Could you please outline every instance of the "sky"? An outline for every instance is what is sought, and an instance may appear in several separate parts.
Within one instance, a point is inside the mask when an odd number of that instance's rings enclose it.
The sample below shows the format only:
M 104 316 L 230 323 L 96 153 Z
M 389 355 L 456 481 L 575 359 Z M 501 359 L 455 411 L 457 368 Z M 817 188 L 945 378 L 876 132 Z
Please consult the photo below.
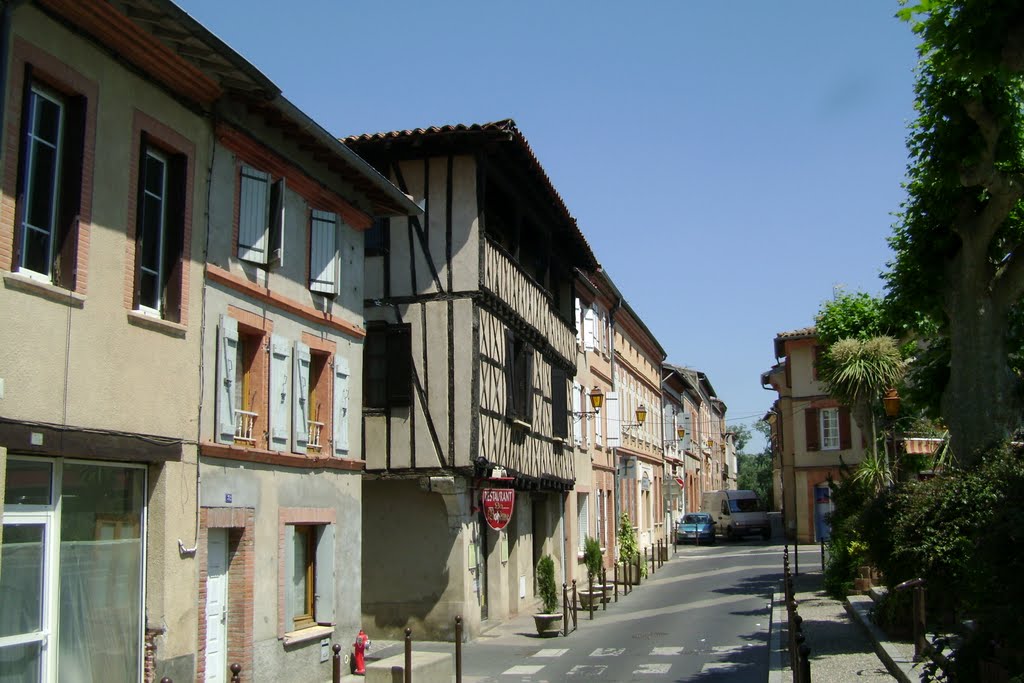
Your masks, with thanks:
M 908 26 L 894 18 L 897 0 L 806 1 L 696 0 L 621 2 L 562 0 L 555 2 L 292 0 L 285 5 L 267 0 L 175 0 L 185 10 L 274 81 L 288 99 L 335 136 L 514 118 L 583 232 L 600 263 L 667 352 L 669 362 L 703 370 L 728 408 L 726 424 L 752 426 L 771 406 L 775 394 L 760 387 L 760 375 L 774 363 L 773 339 L 778 332 L 812 325 L 818 309 L 839 290 L 883 294 L 882 272 L 891 255 L 886 242 L 904 194 L 907 126 L 912 119 L 916 40 Z M 758 453 L 765 443 L 757 435 L 745 450 Z

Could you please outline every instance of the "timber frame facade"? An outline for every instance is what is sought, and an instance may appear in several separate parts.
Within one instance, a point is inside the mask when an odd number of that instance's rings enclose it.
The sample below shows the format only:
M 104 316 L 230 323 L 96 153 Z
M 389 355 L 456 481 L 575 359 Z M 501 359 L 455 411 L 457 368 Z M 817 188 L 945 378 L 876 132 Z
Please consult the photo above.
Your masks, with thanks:
M 535 606 L 534 567 L 542 554 L 551 554 L 564 573 L 564 504 L 575 481 L 570 425 L 570 389 L 576 370 L 573 274 L 576 268 L 595 268 L 596 262 L 583 236 L 513 120 L 413 130 L 348 138 L 344 142 L 422 206 L 423 216 L 378 222 L 366 236 L 364 395 L 364 619 L 382 634 L 399 634 L 408 626 L 430 638 L 452 638 L 455 615 L 462 615 L 470 637 L 478 633 L 483 621 L 507 618 Z M 499 532 L 486 525 L 480 502 L 481 488 L 514 487 L 517 496 L 511 521 Z

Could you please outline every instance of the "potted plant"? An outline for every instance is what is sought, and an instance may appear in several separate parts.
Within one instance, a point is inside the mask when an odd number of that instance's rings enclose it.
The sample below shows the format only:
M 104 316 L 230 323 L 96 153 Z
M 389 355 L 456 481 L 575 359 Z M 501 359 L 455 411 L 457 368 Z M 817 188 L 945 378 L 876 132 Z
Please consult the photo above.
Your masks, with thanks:
M 587 570 L 588 580 L 587 587 L 579 593 L 581 602 L 584 608 L 589 608 L 590 603 L 594 596 L 604 597 L 604 586 L 599 583 L 603 556 L 598 539 L 589 536 L 585 536 L 583 558 Z
M 536 574 L 538 589 L 543 611 L 533 615 L 538 635 L 543 636 L 557 635 L 559 631 L 559 625 L 563 617 L 562 613 L 558 612 L 558 599 L 555 578 L 555 571 L 553 559 L 550 555 L 544 555 L 538 562 L 536 568 Z
M 639 550 L 636 532 L 627 513 L 623 512 L 621 516 L 617 535 L 621 559 L 626 561 L 627 567 L 624 573 L 623 581 L 633 584 L 639 584 L 640 578 L 646 578 L 647 574 L 646 563 L 641 563 L 639 576 L 636 575 L 636 567 L 639 556 Z

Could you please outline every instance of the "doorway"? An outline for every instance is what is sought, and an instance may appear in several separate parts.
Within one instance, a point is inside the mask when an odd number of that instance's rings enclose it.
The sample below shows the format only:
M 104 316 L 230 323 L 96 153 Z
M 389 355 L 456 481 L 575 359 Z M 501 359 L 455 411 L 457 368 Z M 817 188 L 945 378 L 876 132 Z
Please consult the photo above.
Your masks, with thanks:
M 227 601 L 228 579 L 228 530 L 224 528 L 212 528 L 208 530 L 207 551 L 206 622 L 205 679 L 208 683 L 223 683 L 226 677 L 227 663 Z

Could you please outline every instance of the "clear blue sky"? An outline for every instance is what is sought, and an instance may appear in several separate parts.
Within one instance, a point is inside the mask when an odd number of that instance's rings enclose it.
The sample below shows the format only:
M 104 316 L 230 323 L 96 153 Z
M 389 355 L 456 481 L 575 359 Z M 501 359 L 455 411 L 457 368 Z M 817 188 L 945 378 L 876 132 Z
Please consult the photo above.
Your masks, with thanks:
M 514 117 L 604 266 L 676 364 L 703 369 L 728 407 L 728 422 L 751 424 L 768 409 L 775 394 L 761 389 L 758 375 L 772 365 L 775 333 L 806 326 L 837 286 L 881 294 L 880 274 L 890 254 L 885 240 L 903 196 L 906 126 L 913 116 L 913 72 L 916 42 L 908 27 L 894 18 L 896 0 L 737 2 L 678 0 L 658 2 L 372 2 L 364 0 L 293 0 L 285 4 L 251 0 L 177 0 L 182 7 L 277 83 L 284 95 L 336 136 Z M 748 452 L 764 445 L 758 437 Z

